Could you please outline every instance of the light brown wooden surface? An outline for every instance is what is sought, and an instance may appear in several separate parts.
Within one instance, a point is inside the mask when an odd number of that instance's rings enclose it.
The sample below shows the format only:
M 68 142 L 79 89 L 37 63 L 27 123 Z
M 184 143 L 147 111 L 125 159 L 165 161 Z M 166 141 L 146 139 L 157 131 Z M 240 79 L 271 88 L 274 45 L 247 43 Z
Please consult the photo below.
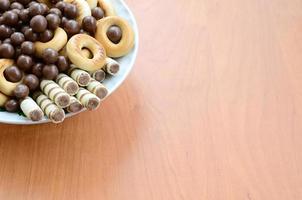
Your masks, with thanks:
M 62 125 L 16 126 L 0 125 L 0 199 L 11 200 L 68 200 L 195 200 L 208 199 L 212 200 L 239 199 L 255 200 L 264 199 L 297 200 L 302 198 L 302 1 L 298 0 L 173 0 L 149 1 L 127 0 L 138 20 L 141 40 L 139 55 L 133 71 L 123 86 L 104 102 L 102 109 L 96 112 L 85 113 L 68 120 Z

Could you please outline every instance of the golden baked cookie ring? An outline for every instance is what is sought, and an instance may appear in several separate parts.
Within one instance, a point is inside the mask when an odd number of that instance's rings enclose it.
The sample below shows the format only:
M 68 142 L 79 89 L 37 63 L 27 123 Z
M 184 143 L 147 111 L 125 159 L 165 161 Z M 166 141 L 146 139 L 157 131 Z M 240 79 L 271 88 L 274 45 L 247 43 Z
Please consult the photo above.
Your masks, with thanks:
M 116 16 L 109 16 L 111 17 L 106 17 L 98 21 L 97 26 L 97 30 L 95 36 L 95 37 L 104 47 L 106 51 L 107 55 L 107 56 L 117 58 L 117 57 L 121 57 L 127 54 L 133 48 L 134 44 L 134 33 L 131 27 L 128 23 L 127 21 L 120 17 Z M 122 31 L 122 37 L 119 43 L 116 44 L 111 41 L 110 40 L 107 35 L 107 31 L 110 27 L 115 25 L 119 27 Z
M 98 0 L 98 6 L 103 9 L 105 16 L 105 17 L 117 15 L 115 13 L 115 11 L 112 5 L 106 0 Z
M 13 83 L 9 81 L 7 81 L 4 75 L 4 73 L 5 69 L 13 65 L 14 63 L 14 61 L 10 59 L 0 59 L 0 92 L 1 92 L 6 95 L 11 96 L 13 96 L 13 92 L 17 85 L 21 83 L 22 81 L 15 83 Z
M 71 37 L 66 46 L 66 52 L 71 62 L 77 67 L 84 70 L 89 71 L 95 71 L 103 67 L 106 61 L 106 53 L 104 48 L 97 40 L 90 36 L 85 34 L 78 34 Z M 88 58 L 82 53 L 82 49 L 84 49 L 84 48 L 88 49 L 92 54 L 92 58 Z

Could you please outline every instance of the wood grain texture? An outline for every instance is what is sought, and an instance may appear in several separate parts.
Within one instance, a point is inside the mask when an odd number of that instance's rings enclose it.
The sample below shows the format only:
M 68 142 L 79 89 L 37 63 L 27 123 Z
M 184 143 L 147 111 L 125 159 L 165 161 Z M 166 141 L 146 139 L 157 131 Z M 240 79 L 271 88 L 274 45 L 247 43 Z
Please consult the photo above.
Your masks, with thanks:
M 60 125 L 18 126 L 0 125 L 0 199 L 11 200 L 87 200 L 199 200 L 203 199 L 216 200 L 302 199 L 302 17 L 302 0 L 177 0 L 149 1 L 127 0 L 136 15 L 140 30 L 141 45 L 135 68 L 125 83 L 105 102 L 100 110 L 79 115 Z

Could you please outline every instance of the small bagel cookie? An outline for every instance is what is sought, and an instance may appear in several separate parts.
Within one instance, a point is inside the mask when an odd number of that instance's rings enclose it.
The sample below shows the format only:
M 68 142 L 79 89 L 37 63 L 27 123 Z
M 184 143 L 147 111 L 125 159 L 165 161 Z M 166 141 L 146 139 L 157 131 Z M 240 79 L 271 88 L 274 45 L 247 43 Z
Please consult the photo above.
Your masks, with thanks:
M 66 32 L 61 28 L 60 27 L 55 30 L 53 39 L 48 42 L 45 43 L 41 42 L 35 42 L 35 47 L 37 56 L 40 57 L 41 57 L 44 50 L 48 48 L 51 48 L 59 52 L 66 44 L 68 39 Z
M 70 3 L 74 4 L 77 8 L 78 12 L 78 16 L 77 16 L 76 20 L 81 26 L 82 24 L 83 18 L 85 18 L 87 16 L 91 16 L 91 9 L 87 1 L 85 0 L 64 0 L 64 2 Z
M 0 92 L 0 107 L 4 107 L 5 103 L 8 101 L 9 97 L 4 94 Z
M 115 11 L 113 7 L 108 1 L 109 0 L 98 0 L 98 6 L 103 9 L 105 16 L 106 17 L 110 16 L 114 16 L 116 15 Z
M 85 34 L 78 34 L 71 37 L 66 46 L 66 50 L 69 60 L 77 67 L 86 71 L 95 71 L 103 67 L 106 62 L 106 53 L 104 48 L 97 40 L 90 36 Z M 92 54 L 93 55 L 91 59 L 87 58 L 82 52 L 82 49 L 86 49 L 84 48 L 89 49 L 89 50 Z
M 8 96 L 13 96 L 13 92 L 17 85 L 18 85 L 23 82 L 22 81 L 22 80 L 18 82 L 14 83 L 11 82 L 5 79 L 4 73 L 5 69 L 13 65 L 14 63 L 14 61 L 10 59 L 0 59 L 0 92 Z
M 86 0 L 90 8 L 91 9 L 95 8 L 96 6 L 97 8 L 98 0 Z
M 127 21 L 120 17 L 116 16 L 110 16 L 99 20 L 97 24 L 97 30 L 95 36 L 95 37 L 104 47 L 106 51 L 108 57 L 111 57 L 116 58 L 121 57 L 127 54 L 133 48 L 134 44 L 134 33 L 131 27 Z M 116 44 L 111 41 L 110 40 L 107 35 L 107 31 L 110 27 L 115 25 L 121 28 L 122 32 L 122 37 L 120 42 Z

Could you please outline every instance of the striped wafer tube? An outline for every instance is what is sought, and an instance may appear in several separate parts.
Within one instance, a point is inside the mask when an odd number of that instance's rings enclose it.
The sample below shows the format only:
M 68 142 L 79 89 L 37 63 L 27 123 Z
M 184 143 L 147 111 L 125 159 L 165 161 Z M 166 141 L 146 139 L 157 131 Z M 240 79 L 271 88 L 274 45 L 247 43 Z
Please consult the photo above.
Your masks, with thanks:
M 9 98 L 7 96 L 0 92 L 0 107 L 4 107 L 5 103 L 7 102 Z
M 51 80 L 42 80 L 40 84 L 40 87 L 44 94 L 48 96 L 55 104 L 62 108 L 63 108 L 67 107 L 70 103 L 70 95 L 63 90 L 58 84 Z
M 116 75 L 117 75 L 120 69 L 120 64 L 116 61 L 111 58 L 107 57 L 106 59 L 106 63 L 104 67 L 103 66 L 104 71 L 111 75 L 115 76 Z
M 83 106 L 89 110 L 94 110 L 98 108 L 100 104 L 100 99 L 98 97 L 87 90 L 83 88 L 80 88 L 79 92 L 77 93 L 76 97 L 83 105 Z
M 43 111 L 41 109 L 33 99 L 29 97 L 27 97 L 20 103 L 20 107 L 23 112 L 27 118 L 31 119 L 33 121 L 38 121 L 42 120 L 42 119 L 44 115 Z
M 61 73 L 57 76 L 56 81 L 56 83 L 70 95 L 74 95 L 78 92 L 79 88 L 79 87 L 76 81 L 75 81 L 67 75 L 62 73 Z
M 50 120 L 55 123 L 59 123 L 63 121 L 64 121 L 65 117 L 65 113 L 63 109 L 59 107 L 55 104 L 45 95 L 41 93 L 38 93 L 34 95 L 36 97 L 36 101 L 37 103 L 42 109 L 46 115 Z
M 78 84 L 78 85 L 83 86 L 87 86 L 91 78 L 89 73 L 83 70 L 76 68 L 72 65 L 72 68 L 70 69 L 68 74 L 69 74 L 71 78 L 75 80 Z
M 102 100 L 107 96 L 108 92 L 107 88 L 101 83 L 93 79 L 92 78 L 87 87 L 87 88 L 90 92 L 94 94 L 98 97 L 99 97 L 100 100 Z
M 71 97 L 71 101 L 70 105 L 66 108 L 67 111 L 71 113 L 75 113 L 81 111 L 83 108 L 83 106 L 78 99 L 73 96 Z
M 104 70 L 101 69 L 93 72 L 90 72 L 91 77 L 97 81 L 102 82 L 105 80 L 106 76 L 106 74 Z

